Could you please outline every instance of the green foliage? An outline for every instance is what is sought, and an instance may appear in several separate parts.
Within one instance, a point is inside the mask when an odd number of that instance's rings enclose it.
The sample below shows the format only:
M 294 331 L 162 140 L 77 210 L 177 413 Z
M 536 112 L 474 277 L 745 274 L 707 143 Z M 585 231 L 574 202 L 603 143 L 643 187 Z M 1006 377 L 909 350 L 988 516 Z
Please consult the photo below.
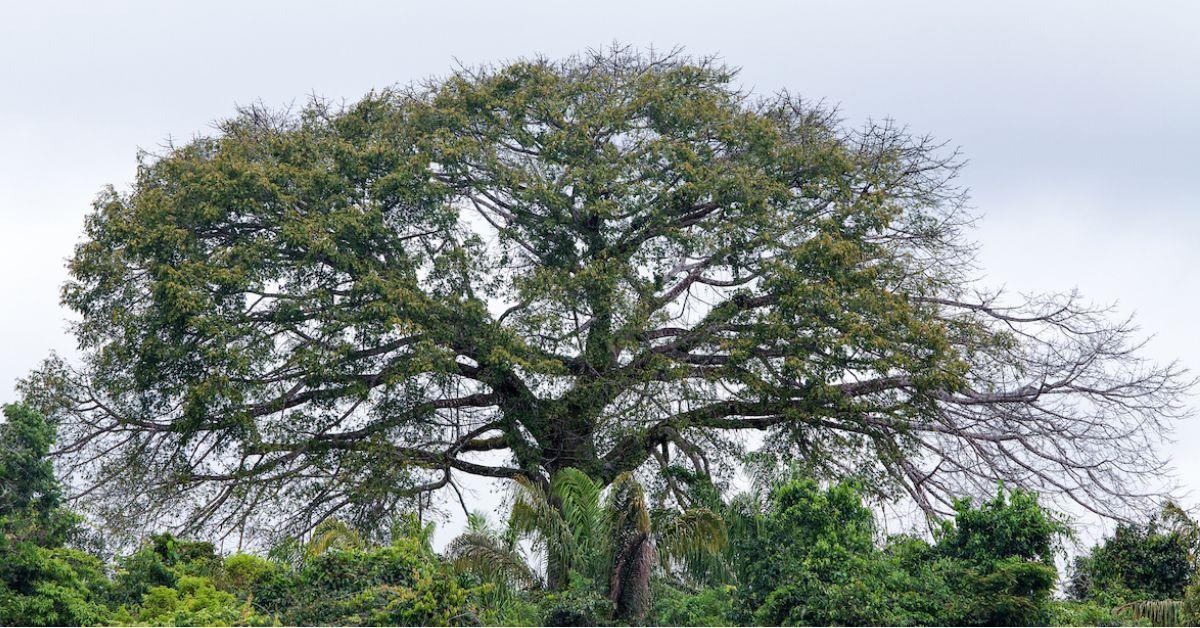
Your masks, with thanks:
M 222 580 L 226 587 L 232 590 L 243 592 L 249 592 L 281 569 L 280 565 L 267 559 L 252 554 L 236 553 L 228 556 L 224 559 L 222 573 Z
M 211 543 L 181 540 L 168 533 L 163 533 L 150 536 L 136 552 L 117 559 L 117 570 L 114 576 L 114 593 L 118 601 L 129 604 L 135 603 L 153 588 L 158 587 L 172 588 L 181 576 L 194 576 L 211 577 L 220 574 L 221 560 Z
M 1055 539 L 1065 528 L 1038 506 L 1034 496 L 1020 492 L 1003 494 L 977 508 L 960 501 L 955 522 L 944 527 L 936 547 L 913 537 L 895 537 L 883 549 L 877 548 L 873 513 L 863 505 L 860 491 L 849 483 L 822 489 L 812 480 L 796 480 L 775 488 L 766 504 L 744 503 L 734 542 L 734 560 L 738 576 L 737 613 L 739 620 L 771 625 L 830 624 L 902 625 L 923 624 L 974 625 L 1024 625 L 1045 623 L 1050 617 L 1050 593 L 1057 575 L 1052 562 Z
M 341 521 L 319 525 L 286 563 L 247 554 L 217 555 L 210 543 L 181 540 L 167 534 L 153 535 L 135 552 L 117 560 L 113 602 L 123 604 L 115 616 L 117 622 L 156 625 L 266 625 L 279 621 L 290 624 L 393 625 L 444 625 L 476 622 L 478 610 L 471 601 L 476 591 L 461 585 L 458 579 L 428 546 L 428 527 L 405 524 L 394 527 L 392 544 L 378 547 L 364 540 L 362 533 Z
M 468 531 L 448 547 L 445 561 L 430 548 L 432 527 L 410 516 L 395 517 L 385 537 L 364 534 L 344 521 L 329 520 L 317 526 L 307 540 L 283 542 L 268 559 L 248 554 L 219 555 L 211 543 L 152 534 L 135 552 L 117 558 L 111 574 L 97 557 L 62 545 L 78 529 L 78 517 L 63 509 L 52 469 L 45 461 L 54 433 L 38 414 L 16 406 L 7 408 L 0 462 L 5 471 L 0 529 L 0 623 L 39 625 L 99 624 L 256 626 L 273 624 L 406 625 L 498 624 L 600 625 L 631 620 L 656 625 L 800 624 L 989 625 L 1175 625 L 1200 620 L 1200 584 L 1183 589 L 1179 579 L 1191 574 L 1197 528 L 1181 512 L 1169 509 L 1143 526 L 1123 526 L 1094 550 L 1072 581 L 1092 584 L 1087 601 L 1051 601 L 1056 572 L 1052 563 L 1066 526 L 1042 509 L 1033 493 L 1002 490 L 985 502 L 957 501 L 955 518 L 939 527 L 934 544 L 908 535 L 879 540 L 873 515 L 859 486 L 845 482 L 825 488 L 809 478 L 779 484 L 765 499 L 744 495 L 727 506 L 711 495 L 689 510 L 652 509 L 632 475 L 619 476 L 606 491 L 584 473 L 568 469 L 546 487 L 533 482 L 521 484 L 507 530 L 494 530 L 482 515 L 470 517 Z M 561 580 L 546 589 L 518 545 L 522 533 L 531 539 Z M 712 565 L 727 569 L 731 584 L 699 584 L 719 573 Z M 1135 599 L 1114 606 L 1107 601 L 1118 595 Z M 1107 597 L 1095 594 L 1096 582 L 1105 582 Z M 1177 591 L 1182 600 L 1149 597 Z
M 62 626 L 67 625 L 93 625 L 106 623 L 111 613 L 105 603 L 107 580 L 103 571 L 104 565 L 94 556 L 67 548 L 46 548 L 27 543 L 16 543 L 0 538 L 0 625 Z
M 798 480 L 776 487 L 764 509 L 755 504 L 742 504 L 747 510 L 739 514 L 747 520 L 738 526 L 743 533 L 733 537 L 734 561 L 739 585 L 738 600 L 740 618 L 760 624 L 835 624 L 890 623 L 882 613 L 887 611 L 872 599 L 880 583 L 876 564 L 871 560 L 874 547 L 874 521 L 872 513 L 862 505 L 860 493 L 852 485 L 842 484 L 823 491 L 812 480 Z
M 4 422 L 0 424 L 0 625 L 74 625 L 103 623 L 109 614 L 102 601 L 108 585 L 101 562 L 95 557 L 80 551 L 63 547 L 63 543 L 78 530 L 79 518 L 62 507 L 60 489 L 48 456 L 56 431 L 39 413 L 21 405 L 7 405 L 3 407 Z
M 555 474 L 548 489 L 525 478 L 518 478 L 509 524 L 516 534 L 532 539 L 536 549 L 545 556 L 548 587 L 558 589 L 566 585 L 569 573 L 577 571 L 595 579 L 604 579 L 613 557 L 607 551 L 610 529 L 602 498 L 602 486 L 577 469 L 567 468 Z
M 555 591 L 547 592 L 541 602 L 543 610 L 542 623 L 547 626 L 601 626 L 611 624 L 613 615 L 616 609 L 613 603 L 605 593 L 592 579 L 587 578 L 573 571 L 568 574 L 566 586 Z
M 439 558 L 428 550 L 420 539 L 402 536 L 386 547 L 355 549 L 331 549 L 311 557 L 298 572 L 278 572 L 257 587 L 256 604 L 289 624 L 398 625 L 443 625 L 471 622 L 478 612 L 469 602 L 469 592 Z
M 193 576 L 181 576 L 173 588 L 158 586 L 150 588 L 143 596 L 140 605 L 128 611 L 135 623 L 154 626 L 265 626 L 273 624 L 271 619 L 255 612 L 249 601 L 241 600 L 229 592 L 218 590 L 208 578 Z
M 1136 601 L 1182 599 L 1185 589 L 1197 576 L 1197 525 L 1181 511 L 1168 504 L 1163 512 L 1143 524 L 1119 523 L 1113 534 L 1092 548 L 1089 554 L 1077 557 L 1073 564 L 1067 591 L 1072 598 L 1079 600 L 1093 600 L 1113 605 Z
M 1091 601 L 1061 600 L 1055 600 L 1051 605 L 1051 618 L 1050 625 L 1057 626 L 1111 626 L 1150 625 L 1149 620 L 1139 621 L 1133 621 L 1127 617 L 1121 617 L 1115 614 L 1112 606 Z
M 1090 625 L 1197 623 L 1200 584 L 1184 589 L 1180 581 L 1192 574 L 1197 527 L 1181 511 L 1169 509 L 1143 526 L 1123 526 L 1082 561 L 1071 583 L 1090 582 L 1087 601 L 1052 601 L 1049 596 L 1056 576 L 1053 560 L 1066 526 L 1042 509 L 1033 493 L 1002 490 L 983 503 L 957 501 L 955 518 L 938 528 L 935 544 L 910 536 L 894 536 L 881 543 L 860 486 L 847 482 L 824 488 L 809 478 L 779 484 L 765 500 L 745 495 L 726 507 L 713 495 L 697 498 L 709 506 L 685 510 L 653 509 L 632 475 L 619 476 L 606 491 L 584 473 L 568 468 L 546 487 L 534 482 L 521 483 L 507 530 L 495 530 L 480 516 L 470 517 L 468 532 L 451 543 L 446 562 L 430 548 L 432 527 L 408 516 L 395 517 L 385 536 L 364 534 L 344 521 L 326 520 L 305 541 L 282 542 L 269 559 L 247 554 L 219 555 L 211 543 L 153 534 L 134 552 L 117 558 L 112 576 L 97 557 L 62 545 L 78 528 L 79 518 L 64 509 L 47 455 L 55 433 L 39 414 L 12 405 L 0 430 L 6 446 L 0 453 L 5 493 L 0 500 L 0 623 L 42 625 L 118 624 L 251 626 L 272 624 L 419 625 L 503 624 L 599 625 L 629 620 L 662 625 L 788 624 L 1003 625 L 1043 624 Z M 545 590 L 517 543 L 522 535 L 530 537 L 560 580 Z M 720 573 L 725 568 L 733 585 L 698 584 Z M 1109 604 L 1115 596 L 1133 601 Z
M 61 491 L 48 455 L 55 440 L 55 428 L 39 413 L 24 405 L 10 404 L 3 407 L 4 420 L 0 425 L 0 526 L 6 538 L 34 544 L 43 547 L 55 547 L 61 545 L 76 529 L 79 518 L 61 507 Z
M 734 603 L 736 592 L 735 587 L 729 585 L 703 588 L 697 591 L 687 591 L 656 581 L 653 588 L 653 602 L 647 622 L 648 625 L 666 626 L 725 626 L 734 625 Z
M 1057 544 L 1068 531 L 1067 525 L 1040 507 L 1036 494 L 1020 489 L 1007 494 L 1002 487 L 993 499 L 975 507 L 969 499 L 958 500 L 955 505 L 956 515 L 953 521 L 944 524 L 938 539 L 938 546 L 945 555 L 959 559 L 984 563 L 1009 558 L 1052 564 L 1059 549 Z
M 954 597 L 953 623 L 976 625 L 1030 625 L 1047 623 L 1050 618 L 1051 591 L 1057 579 L 1054 557 L 1060 540 L 1068 531 L 1067 525 L 1041 508 L 1035 494 L 1019 490 L 1007 493 L 1001 488 L 993 499 L 975 507 L 968 499 L 956 502 L 956 519 L 942 528 L 937 548 L 947 559 L 945 576 L 950 584 L 966 594 Z
M 951 563 L 944 568 L 943 575 L 949 588 L 946 617 L 954 620 L 946 623 L 965 625 L 1001 625 L 1006 626 L 1043 625 L 1049 622 L 1051 615 L 1051 593 L 1058 574 L 1052 565 L 1011 557 L 988 563 Z
M 211 543 L 183 540 L 168 534 L 151 535 L 135 552 L 117 559 L 111 581 L 99 559 L 79 551 L 60 547 L 45 548 L 11 533 L 0 536 L 0 624 L 81 625 L 110 623 L 167 626 L 199 625 L 240 626 L 270 625 L 278 620 L 299 624 L 385 625 L 445 625 L 478 623 L 477 591 L 464 585 L 429 547 L 429 527 L 404 523 L 393 528 L 393 542 L 384 548 L 368 544 L 355 529 L 343 524 L 327 524 L 315 532 L 297 566 L 241 553 L 220 557 Z M 35 518 L 17 510 L 22 522 Z
M 235 554 L 222 558 L 211 543 L 178 539 L 169 533 L 150 535 L 134 553 L 117 558 L 111 597 L 112 604 L 120 606 L 115 617 L 116 623 L 167 626 L 201 625 L 240 626 L 270 625 L 272 616 L 256 611 L 251 602 L 256 586 L 280 568 L 265 559 L 245 554 Z

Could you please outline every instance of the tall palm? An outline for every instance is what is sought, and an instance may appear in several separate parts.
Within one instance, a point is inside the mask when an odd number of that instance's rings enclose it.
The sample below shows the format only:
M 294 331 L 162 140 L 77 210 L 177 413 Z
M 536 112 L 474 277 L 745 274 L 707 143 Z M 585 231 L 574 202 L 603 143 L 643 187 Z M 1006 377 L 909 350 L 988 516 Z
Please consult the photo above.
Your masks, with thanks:
M 610 599 L 613 603 L 618 617 L 630 619 L 642 618 L 648 609 L 650 577 L 660 555 L 651 528 L 651 519 L 642 488 L 629 473 L 620 476 L 614 481 L 604 510 L 610 539 L 608 549 L 612 557 L 608 577 Z
M 508 536 L 502 539 L 496 534 L 482 535 L 472 529 L 451 543 L 450 552 L 460 566 L 494 576 L 499 571 L 506 571 L 509 578 L 527 582 L 532 571 L 517 547 L 518 537 L 532 540 L 535 551 L 544 557 L 547 588 L 555 591 L 565 587 L 572 570 L 606 586 L 619 618 L 637 620 L 648 610 L 650 577 L 656 568 L 671 569 L 683 566 L 698 556 L 719 554 L 726 541 L 723 522 L 717 514 L 704 508 L 652 515 L 641 486 L 631 474 L 621 474 L 606 491 L 582 472 L 568 467 L 555 475 L 548 488 L 527 480 L 518 481 L 509 522 Z

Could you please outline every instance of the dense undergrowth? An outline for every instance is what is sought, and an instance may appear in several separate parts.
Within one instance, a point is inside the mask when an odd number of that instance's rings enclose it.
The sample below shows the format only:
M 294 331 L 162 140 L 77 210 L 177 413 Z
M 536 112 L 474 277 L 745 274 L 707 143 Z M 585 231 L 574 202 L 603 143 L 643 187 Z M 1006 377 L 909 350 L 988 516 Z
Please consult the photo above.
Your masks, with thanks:
M 882 537 L 860 488 L 851 482 L 828 486 L 800 477 L 760 494 L 744 494 L 724 502 L 714 490 L 695 489 L 691 509 L 667 511 L 651 504 L 631 476 L 604 490 L 581 473 L 565 473 L 547 488 L 524 484 L 516 493 L 510 519 L 503 526 L 473 514 L 467 531 L 440 553 L 431 548 L 432 525 L 406 514 L 395 517 L 385 531 L 368 533 L 329 519 L 302 538 L 281 538 L 264 554 L 221 553 L 209 542 L 153 534 L 134 550 L 110 557 L 101 538 L 65 507 L 47 455 L 54 438 L 53 426 L 25 407 L 7 406 L 0 455 L 0 625 L 599 625 L 612 624 L 705 625 L 757 624 L 764 625 L 1046 625 L 1185 624 L 1197 621 L 1196 525 L 1173 506 L 1144 525 L 1125 525 L 1071 565 L 1062 598 L 1054 594 L 1060 575 L 1054 563 L 1070 530 L 1029 492 L 1001 490 L 986 502 L 959 501 L 955 518 L 941 523 L 929 540 L 913 535 Z

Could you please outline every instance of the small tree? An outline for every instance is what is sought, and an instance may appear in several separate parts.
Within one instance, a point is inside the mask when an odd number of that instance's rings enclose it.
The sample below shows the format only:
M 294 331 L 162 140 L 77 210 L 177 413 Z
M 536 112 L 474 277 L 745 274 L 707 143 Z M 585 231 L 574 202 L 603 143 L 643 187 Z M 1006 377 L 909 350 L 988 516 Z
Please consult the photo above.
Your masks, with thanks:
M 95 557 L 80 551 L 64 547 L 64 543 L 78 529 L 79 517 L 62 507 L 61 491 L 48 455 L 55 438 L 55 428 L 38 413 L 22 405 L 5 405 L 3 409 L 4 422 L 0 424 L 0 625 L 90 625 L 103 623 L 109 615 L 103 603 L 107 582 L 102 563 Z
M 1110 605 L 1147 600 L 1181 600 L 1187 586 L 1193 582 L 1197 573 L 1198 530 L 1195 522 L 1174 504 L 1168 504 L 1161 513 L 1140 524 L 1119 524 L 1113 534 L 1091 548 L 1088 554 L 1077 557 L 1073 563 L 1067 591 L 1075 600 L 1096 601 Z
M 63 507 L 63 497 L 49 454 L 55 439 L 55 428 L 39 413 L 25 406 L 16 404 L 3 406 L 4 423 L 0 423 L 0 526 L 5 530 L 5 537 L 45 547 L 59 547 L 75 529 L 79 519 Z
M 861 490 L 848 483 L 824 489 L 808 479 L 788 482 L 776 487 L 765 501 L 752 496 L 738 500 L 739 519 L 732 524 L 744 533 L 734 535 L 732 559 L 738 579 L 736 612 L 742 623 L 772 625 L 1043 625 L 1051 618 L 1051 594 L 1057 574 L 1053 561 L 1054 547 L 1066 528 L 1038 505 L 1036 497 L 1023 492 L 1005 493 L 977 506 L 967 500 L 958 501 L 956 518 L 946 522 L 935 545 L 908 536 L 892 537 L 880 548 L 873 512 L 863 504 Z

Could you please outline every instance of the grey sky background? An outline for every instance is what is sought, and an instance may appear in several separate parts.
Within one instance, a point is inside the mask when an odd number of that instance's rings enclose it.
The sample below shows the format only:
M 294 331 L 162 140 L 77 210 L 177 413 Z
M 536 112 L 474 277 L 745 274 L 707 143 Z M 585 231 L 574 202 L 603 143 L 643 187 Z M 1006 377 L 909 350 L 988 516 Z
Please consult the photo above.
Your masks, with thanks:
M 961 178 L 982 221 L 972 237 L 981 245 L 982 282 L 1016 291 L 1082 291 L 1089 299 L 1135 313 L 1144 331 L 1155 336 L 1147 355 L 1200 369 L 1200 273 L 1200 68 L 1200 3 L 1196 2 L 655 2 L 263 2 L 0 2 L 0 402 L 15 400 L 11 385 L 53 350 L 69 355 L 74 350 L 57 293 L 92 198 L 106 183 L 126 187 L 133 179 L 136 150 L 209 132 L 239 104 L 298 105 L 310 94 L 352 101 L 370 89 L 446 73 L 457 60 L 469 66 L 539 53 L 557 57 L 614 42 L 719 55 L 741 69 L 744 86 L 765 94 L 782 88 L 839 105 L 849 123 L 886 116 L 959 146 L 970 162 Z M 1184 488 L 1200 489 L 1200 424 L 1199 420 L 1181 424 L 1169 449 Z

